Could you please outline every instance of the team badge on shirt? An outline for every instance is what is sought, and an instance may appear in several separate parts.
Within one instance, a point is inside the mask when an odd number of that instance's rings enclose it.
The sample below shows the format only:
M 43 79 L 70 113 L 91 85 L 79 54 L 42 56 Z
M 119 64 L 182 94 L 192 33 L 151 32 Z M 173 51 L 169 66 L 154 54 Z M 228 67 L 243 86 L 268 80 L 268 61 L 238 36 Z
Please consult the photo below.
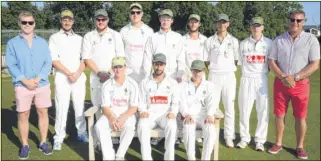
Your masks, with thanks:
M 125 95 L 128 95 L 128 91 L 126 87 L 124 90 Z
M 203 93 L 203 95 L 206 95 L 207 92 L 204 90 Z
M 112 42 L 112 39 L 110 37 L 108 40 L 109 44 L 113 43 Z

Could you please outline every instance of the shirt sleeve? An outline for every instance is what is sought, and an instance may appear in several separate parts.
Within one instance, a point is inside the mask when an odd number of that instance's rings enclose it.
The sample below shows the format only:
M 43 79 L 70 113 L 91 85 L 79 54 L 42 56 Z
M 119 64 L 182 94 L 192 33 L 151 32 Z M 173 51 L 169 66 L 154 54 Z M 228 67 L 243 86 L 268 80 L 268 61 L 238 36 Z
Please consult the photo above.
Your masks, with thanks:
M 44 55 L 45 55 L 45 59 L 44 61 L 41 69 L 40 72 L 37 77 L 38 77 L 43 80 L 47 80 L 52 68 L 52 60 L 49 47 L 48 48 L 48 44 L 44 39 L 44 45 L 46 48 Z
M 51 55 L 53 61 L 60 60 L 59 57 L 58 48 L 55 40 L 53 36 L 50 36 L 49 41 L 49 47 Z
M 172 89 L 173 91 L 171 98 L 171 105 L 169 109 L 170 111 L 171 112 L 175 114 L 177 116 L 179 109 L 180 98 L 179 93 L 178 83 L 175 81 L 173 81 L 172 87 L 174 88 Z
M 82 43 L 82 50 L 81 55 L 82 59 L 91 59 L 92 57 L 92 52 L 91 54 L 92 46 L 92 45 L 90 41 L 90 36 L 89 34 L 91 33 L 87 33 L 84 37 Z
M 186 84 L 180 83 L 179 86 L 180 104 L 179 102 L 180 107 L 179 105 L 179 111 L 183 116 L 184 118 L 188 113 L 189 115 L 188 111 L 187 98 L 185 90 L 184 91 L 185 86 L 184 85 Z
M 110 109 L 111 105 L 111 98 L 110 93 L 108 89 L 107 82 L 108 82 L 108 81 L 103 84 L 103 88 L 101 88 L 101 100 L 102 102 L 101 107 L 109 107 Z
M 206 97 L 204 101 L 207 111 L 207 115 L 214 116 L 214 115 L 216 111 L 219 107 L 219 98 L 221 98 L 214 93 L 218 93 L 217 92 L 213 92 L 213 90 L 219 90 L 214 86 L 215 85 L 210 83 L 208 87 L 208 89 L 214 89 L 212 90 L 208 90 L 209 93 L 207 97 Z
M 270 51 L 268 55 L 268 58 L 273 60 L 277 60 L 278 54 L 277 39 L 273 41 L 271 47 Z
M 115 32 L 114 35 L 115 33 L 116 48 L 116 55 L 119 56 L 125 56 L 124 45 L 121 35 L 119 33 Z
M 243 51 L 244 41 L 247 41 L 245 40 L 241 42 L 240 42 L 238 54 L 240 54 L 238 56 L 238 60 L 237 64 L 240 65 L 244 64 L 243 63 L 243 55 L 242 57 L 243 53 L 242 54 Z
M 146 112 L 147 110 L 147 102 L 146 98 L 147 94 L 145 88 L 145 86 L 147 82 L 143 80 L 143 81 L 140 82 L 139 87 L 140 93 L 139 91 L 140 96 L 138 111 L 141 112 Z
M 311 47 L 309 52 L 309 56 L 308 57 L 309 61 L 319 60 L 320 58 L 320 45 L 316 37 L 312 37 L 312 41 L 311 39 L 312 42 Z
M 233 41 L 234 49 L 234 60 L 238 60 L 239 58 L 239 41 L 235 38 L 233 39 L 234 43 Z
M 177 58 L 177 67 L 178 75 L 176 76 L 181 77 L 184 75 L 185 71 L 185 65 L 186 67 L 185 60 L 185 52 L 184 47 L 183 40 L 182 36 L 180 36 L 179 41 L 177 45 L 178 45 L 178 50 L 176 60 Z
M 138 86 L 136 82 L 133 82 L 133 86 L 130 88 L 132 88 L 130 96 L 130 107 L 131 107 L 135 106 L 138 107 L 139 103 L 139 93 Z
M 9 41 L 6 48 L 6 61 L 9 73 L 13 77 L 13 81 L 16 82 L 20 81 L 24 78 L 25 78 L 24 74 L 20 71 L 18 63 L 20 62 L 16 59 L 18 59 L 14 51 L 15 51 L 12 43 Z
M 210 61 L 210 54 L 209 56 L 210 52 L 210 39 L 212 38 L 208 38 L 205 42 L 204 47 L 204 52 L 203 50 L 204 54 L 204 61 Z
M 144 51 L 143 64 L 143 66 L 145 78 L 149 76 L 151 70 L 152 64 L 152 58 L 153 50 L 152 37 L 153 36 L 149 37 L 146 43 Z

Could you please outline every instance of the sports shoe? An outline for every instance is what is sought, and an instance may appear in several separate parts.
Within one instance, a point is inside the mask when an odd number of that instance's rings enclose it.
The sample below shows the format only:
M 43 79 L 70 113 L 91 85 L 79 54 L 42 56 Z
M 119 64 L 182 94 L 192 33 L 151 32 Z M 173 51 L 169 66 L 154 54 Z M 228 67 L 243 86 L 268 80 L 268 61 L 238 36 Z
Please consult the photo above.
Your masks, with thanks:
M 77 139 L 79 140 L 77 141 L 88 143 L 89 141 L 88 135 L 86 134 L 80 134 L 82 135 L 78 135 Z
M 62 144 L 61 146 L 62 143 L 58 142 L 54 142 L 54 148 L 52 148 L 56 151 L 60 151 L 61 149 Z
M 155 146 L 158 145 L 158 144 L 160 140 L 159 138 L 152 138 L 150 143 Z
M 116 156 L 115 160 L 123 160 L 124 161 L 126 159 L 124 157 L 120 157 Z
M 226 146 L 230 148 L 233 148 L 234 146 L 233 140 L 231 139 L 226 139 L 225 142 L 226 142 Z
M 120 144 L 120 142 L 118 138 L 116 137 L 112 137 L 112 143 L 115 144 Z
M 96 142 L 94 145 L 94 149 L 96 153 L 102 152 L 101 151 L 101 146 L 100 142 Z
M 196 142 L 198 143 L 202 143 L 203 141 L 203 139 L 201 138 L 196 138 Z
M 296 154 L 298 158 L 303 159 L 308 159 L 308 155 L 307 154 L 303 148 L 297 148 L 296 150 Z
M 248 143 L 244 141 L 241 141 L 235 146 L 241 149 L 243 149 L 247 147 Z
M 50 149 L 48 144 L 46 142 L 39 145 L 39 151 L 41 151 L 46 155 L 51 155 L 52 154 L 52 150 Z
M 261 143 L 256 143 L 256 149 L 255 147 L 256 151 L 264 151 L 264 145 Z
M 277 154 L 281 149 L 282 151 L 282 146 L 279 146 L 275 144 L 267 151 L 272 154 Z
M 23 145 L 20 150 L 19 157 L 18 155 L 19 159 L 23 160 L 28 159 L 30 149 L 29 145 Z

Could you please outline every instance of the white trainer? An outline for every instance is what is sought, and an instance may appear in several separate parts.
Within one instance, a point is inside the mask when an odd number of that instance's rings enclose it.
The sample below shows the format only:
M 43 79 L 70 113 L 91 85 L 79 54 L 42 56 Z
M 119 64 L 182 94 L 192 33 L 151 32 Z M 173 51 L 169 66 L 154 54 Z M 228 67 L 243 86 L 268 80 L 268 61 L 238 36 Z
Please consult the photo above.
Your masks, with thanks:
M 256 143 L 256 148 L 254 148 L 258 151 L 264 151 L 264 145 L 261 143 Z
M 244 141 L 240 141 L 237 145 L 238 148 L 243 149 L 247 147 L 248 143 Z
M 233 140 L 231 139 L 226 139 L 225 141 L 227 146 L 230 148 L 233 148 L 234 146 Z

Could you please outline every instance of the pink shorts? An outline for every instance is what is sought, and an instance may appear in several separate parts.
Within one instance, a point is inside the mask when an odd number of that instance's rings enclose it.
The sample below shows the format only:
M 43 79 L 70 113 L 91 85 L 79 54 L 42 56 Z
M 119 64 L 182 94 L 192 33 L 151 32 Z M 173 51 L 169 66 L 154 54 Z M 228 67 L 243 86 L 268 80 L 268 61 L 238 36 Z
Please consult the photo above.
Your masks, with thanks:
M 16 86 L 15 89 L 15 94 L 17 110 L 18 112 L 22 112 L 29 111 L 31 107 L 31 106 L 33 99 L 36 107 L 37 108 L 48 108 L 52 106 L 51 99 L 51 94 L 50 85 L 46 85 L 46 86 L 38 88 L 37 88 L 34 90 L 29 90 L 28 88 L 21 86 Z

